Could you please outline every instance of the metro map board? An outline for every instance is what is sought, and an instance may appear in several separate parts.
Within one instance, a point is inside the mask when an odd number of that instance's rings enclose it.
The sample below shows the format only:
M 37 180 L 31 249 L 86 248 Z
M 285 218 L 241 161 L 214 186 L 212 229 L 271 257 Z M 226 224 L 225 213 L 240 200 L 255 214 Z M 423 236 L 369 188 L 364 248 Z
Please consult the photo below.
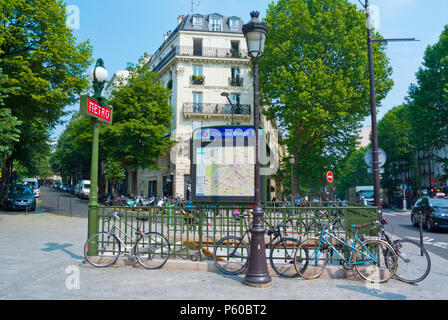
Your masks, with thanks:
M 253 127 L 240 126 L 210 127 L 197 129 L 193 134 L 192 153 L 192 200 L 200 202 L 250 202 L 254 201 L 255 195 L 254 187 L 255 151 L 255 131 Z M 260 128 L 259 133 L 260 146 L 264 146 L 263 132 Z
M 111 124 L 112 122 L 112 108 L 104 105 L 95 99 L 86 95 L 82 95 L 80 103 L 80 110 L 81 114 L 94 118 L 104 123 Z

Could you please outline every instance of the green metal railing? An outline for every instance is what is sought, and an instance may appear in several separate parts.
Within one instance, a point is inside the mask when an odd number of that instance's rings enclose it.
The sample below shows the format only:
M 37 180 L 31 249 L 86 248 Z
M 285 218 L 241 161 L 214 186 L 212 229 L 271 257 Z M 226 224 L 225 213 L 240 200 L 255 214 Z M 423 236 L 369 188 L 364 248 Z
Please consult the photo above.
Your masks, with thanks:
M 252 207 L 248 205 L 228 205 L 195 204 L 192 208 L 176 205 L 161 207 L 109 207 L 99 206 L 99 231 L 108 231 L 112 225 L 111 215 L 115 210 L 122 212 L 122 218 L 117 222 L 117 226 L 129 235 L 135 236 L 135 230 L 131 229 L 137 227 L 137 217 L 149 217 L 147 222 L 139 222 L 140 228 L 146 232 L 155 231 L 162 233 L 170 242 L 171 250 L 170 259 L 213 259 L 213 251 L 215 243 L 224 236 L 230 235 L 243 236 L 246 230 L 243 219 L 236 219 L 233 213 L 251 213 Z M 378 216 L 378 208 L 349 204 L 342 206 L 330 206 L 326 203 L 303 203 L 299 206 L 291 206 L 289 203 L 276 203 L 272 204 L 268 202 L 264 208 L 264 220 L 266 229 L 274 227 L 282 222 L 286 224 L 287 236 L 303 240 L 309 237 L 318 236 L 321 227 L 336 221 L 335 234 L 342 239 L 352 239 L 355 231 L 350 225 L 355 224 L 360 224 L 377 220 Z M 121 235 L 127 245 L 132 245 L 134 240 Z M 246 220 L 246 224 L 249 228 L 252 220 L 249 216 Z M 265 243 L 270 242 L 267 234 Z

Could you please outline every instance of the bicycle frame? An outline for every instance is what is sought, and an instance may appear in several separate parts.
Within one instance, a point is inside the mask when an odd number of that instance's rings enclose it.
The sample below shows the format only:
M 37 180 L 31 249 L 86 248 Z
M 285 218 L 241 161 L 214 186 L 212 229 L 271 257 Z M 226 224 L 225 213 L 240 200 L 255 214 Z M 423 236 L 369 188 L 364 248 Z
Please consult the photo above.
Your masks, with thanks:
M 124 238 L 127 238 L 132 239 L 132 236 L 131 236 L 122 230 L 117 226 L 116 227 L 116 222 L 117 218 L 115 217 L 114 216 L 114 221 L 112 225 L 108 231 L 109 234 L 114 235 L 115 235 L 120 243 L 120 245 L 124 247 L 125 248 L 125 252 L 130 253 L 134 253 L 137 243 L 137 241 L 134 242 L 133 246 L 129 246 L 124 242 L 122 238 L 118 237 L 117 234 L 116 230 L 118 230 L 120 235 L 120 233 L 124 235 Z M 138 223 L 137 228 L 132 227 L 132 226 L 125 222 L 125 223 L 131 230 L 135 230 L 137 235 L 142 236 L 143 236 L 144 232 L 144 231 L 139 229 L 139 225 Z
M 362 264 L 370 262 L 379 262 L 375 255 L 370 252 L 358 236 L 358 229 L 355 234 L 353 243 L 351 245 L 344 241 L 340 239 L 336 236 L 325 229 L 323 229 L 321 233 L 319 241 L 319 245 L 317 251 L 318 252 L 320 251 L 323 244 L 324 243 L 338 255 L 346 264 L 354 266 L 355 265 Z M 367 252 L 359 252 L 364 256 L 372 260 L 364 260 L 360 262 L 355 262 L 357 263 L 351 261 L 353 256 L 354 252 L 357 251 L 355 245 L 358 241 Z M 348 261 L 331 242 L 324 236 L 329 236 L 330 238 L 335 240 L 343 245 L 343 246 L 351 249 L 350 253 L 348 257 Z

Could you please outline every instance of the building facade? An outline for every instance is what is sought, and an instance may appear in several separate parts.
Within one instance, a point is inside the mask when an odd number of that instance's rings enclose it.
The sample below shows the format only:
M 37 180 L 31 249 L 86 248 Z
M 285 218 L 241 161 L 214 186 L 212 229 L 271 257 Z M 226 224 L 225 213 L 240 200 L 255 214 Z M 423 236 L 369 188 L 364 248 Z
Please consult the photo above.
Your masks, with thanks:
M 179 16 L 175 30 L 164 35 L 164 41 L 158 50 L 152 55 L 147 56 L 146 66 L 150 71 L 157 72 L 161 83 L 171 90 L 170 104 L 173 109 L 171 140 L 175 141 L 175 146 L 164 156 L 158 159 L 158 165 L 164 168 L 159 170 L 141 169 L 128 172 L 128 194 L 142 194 L 146 196 L 164 196 L 189 199 L 191 190 L 190 163 L 190 139 L 194 130 L 204 127 L 230 125 L 253 125 L 253 79 L 250 75 L 251 61 L 247 54 L 246 42 L 242 30 L 243 21 L 238 17 L 229 17 L 214 13 L 207 15 L 194 14 L 185 16 Z M 278 154 L 278 141 L 274 134 L 268 133 L 267 142 L 269 146 L 269 152 Z M 275 123 L 271 121 L 267 122 L 262 116 L 262 126 L 268 131 L 275 128 Z M 281 188 L 276 186 L 275 178 L 269 178 L 270 190 L 274 193 Z M 277 164 L 271 164 L 274 168 Z

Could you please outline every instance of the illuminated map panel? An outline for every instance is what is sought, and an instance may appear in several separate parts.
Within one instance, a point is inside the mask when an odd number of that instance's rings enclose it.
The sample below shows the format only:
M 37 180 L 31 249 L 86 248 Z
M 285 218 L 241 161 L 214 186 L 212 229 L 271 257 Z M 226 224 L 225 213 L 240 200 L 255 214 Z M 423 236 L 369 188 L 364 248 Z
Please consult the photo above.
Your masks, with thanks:
M 252 146 L 236 146 L 234 147 L 221 147 L 201 148 L 197 149 L 196 184 L 196 195 L 201 196 L 241 196 L 250 197 L 254 196 L 254 166 L 255 148 Z
M 192 200 L 199 202 L 250 202 L 254 201 L 255 193 L 255 132 L 253 127 L 245 126 L 224 126 L 220 127 L 209 127 L 197 129 L 193 134 L 191 156 L 192 154 L 191 178 L 192 176 Z M 262 129 L 259 129 L 259 144 L 264 146 L 263 133 Z

